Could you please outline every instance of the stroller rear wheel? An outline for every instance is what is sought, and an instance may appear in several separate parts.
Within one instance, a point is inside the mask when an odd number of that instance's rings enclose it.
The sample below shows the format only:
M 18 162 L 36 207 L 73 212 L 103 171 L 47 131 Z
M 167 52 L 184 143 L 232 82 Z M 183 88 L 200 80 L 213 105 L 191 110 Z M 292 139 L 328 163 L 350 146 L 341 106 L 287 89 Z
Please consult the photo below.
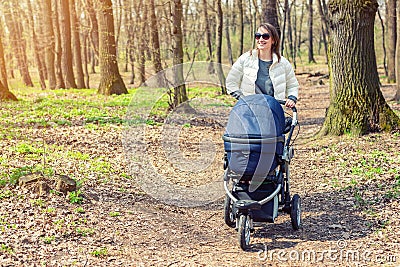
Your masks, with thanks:
M 234 228 L 236 225 L 235 215 L 232 208 L 233 204 L 233 203 L 230 197 L 226 194 L 225 196 L 224 205 L 224 220 L 225 222 L 229 227 Z
M 243 250 L 247 250 L 250 244 L 251 225 L 250 224 L 250 217 L 247 215 L 242 214 L 239 218 L 238 237 L 240 245 L 240 246 Z
M 301 199 L 299 195 L 297 194 L 295 194 L 292 199 L 291 204 L 291 210 L 290 215 L 292 226 L 292 227 L 294 230 L 298 230 L 301 226 Z

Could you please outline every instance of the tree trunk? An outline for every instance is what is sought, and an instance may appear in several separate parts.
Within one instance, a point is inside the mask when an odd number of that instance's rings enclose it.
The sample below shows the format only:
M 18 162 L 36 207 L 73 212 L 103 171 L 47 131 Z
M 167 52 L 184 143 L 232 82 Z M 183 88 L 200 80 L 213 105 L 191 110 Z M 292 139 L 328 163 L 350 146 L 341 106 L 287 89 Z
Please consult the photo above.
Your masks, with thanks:
M 88 15 L 89 16 L 91 25 L 90 26 L 90 38 L 92 46 L 93 54 L 91 60 L 92 58 L 92 73 L 96 73 L 95 70 L 95 66 L 97 65 L 97 61 L 99 57 L 99 27 L 95 9 L 94 7 L 93 0 L 86 0 L 86 8 Z
M 277 30 L 279 35 L 281 36 L 281 29 L 279 23 L 278 13 L 277 6 L 277 0 L 266 0 L 262 2 L 264 3 L 263 7 L 263 21 L 268 23 L 274 26 Z
M 148 14 L 147 5 L 145 1 L 142 6 L 143 6 L 143 16 L 140 21 L 141 25 L 141 33 L 138 37 L 140 45 L 138 51 L 139 70 L 140 82 L 141 84 L 145 84 L 146 80 L 145 70 L 147 41 L 147 12 Z
M 399 38 L 397 38 L 396 45 L 396 59 L 395 64 L 396 74 L 397 88 L 396 93 L 393 99 L 399 102 L 400 102 L 400 4 L 399 5 L 396 10 L 397 18 L 397 35 Z
M 173 0 L 173 13 L 172 11 L 173 16 L 172 21 L 173 19 L 173 37 L 174 41 L 173 52 L 173 69 L 175 78 L 174 93 L 173 108 L 177 107 L 178 105 L 187 101 L 188 99 L 184 80 L 183 71 L 183 40 L 181 23 L 183 14 L 182 9 L 182 5 L 181 0 Z
M 229 16 L 226 16 L 225 30 L 226 40 L 227 47 L 228 59 L 230 64 L 233 65 L 234 63 L 232 51 L 232 49 L 230 35 L 230 23 Z M 228 1 L 226 4 L 227 9 L 228 11 Z
M 218 20 L 217 37 L 217 45 L 216 49 L 217 63 L 217 72 L 220 82 L 221 86 L 221 93 L 223 94 L 227 94 L 227 92 L 225 84 L 225 76 L 223 72 L 222 65 L 222 48 L 223 28 L 223 14 L 222 9 L 221 0 L 217 0 L 217 16 Z
M 15 97 L 15 95 L 10 92 L 2 83 L 0 80 L 0 100 L 11 100 L 15 101 L 19 100 Z
M 150 10 L 150 26 L 152 38 L 152 49 L 154 70 L 157 75 L 157 77 L 159 85 L 163 87 L 166 86 L 166 82 L 165 78 L 162 74 L 161 71 L 163 70 L 161 60 L 160 42 L 159 39 L 159 31 L 158 33 L 159 26 L 157 22 L 156 12 L 156 8 L 154 2 L 154 0 L 149 0 Z
M 46 64 L 48 84 L 50 89 L 55 89 L 56 87 L 55 61 L 55 39 L 53 27 L 52 16 L 51 0 L 43 0 L 43 19 L 44 23 L 45 41 L 45 62 Z
M 27 0 L 28 13 L 28 17 L 29 25 L 31 28 L 31 34 L 33 46 L 33 51 L 36 64 L 38 68 L 39 80 L 41 87 L 41 89 L 46 89 L 44 66 L 42 66 L 42 61 L 40 60 L 39 41 L 36 34 L 35 27 L 35 22 L 33 18 L 33 13 L 32 9 L 31 0 Z
M 66 88 L 63 76 L 62 69 L 62 59 L 61 61 L 62 55 L 62 49 L 60 31 L 58 16 L 52 16 L 53 20 L 55 39 L 55 65 L 56 83 L 56 87 L 57 89 Z M 57 13 L 58 7 L 58 0 L 53 0 L 54 7 L 55 13 Z
M 322 30 L 321 28 L 322 33 L 322 37 L 325 51 L 326 61 L 327 63 L 328 61 L 328 43 L 327 39 L 329 38 L 329 29 L 328 24 L 326 7 L 325 0 L 321 0 L 317 0 L 317 4 L 319 13 L 322 21 Z
M 376 0 L 369 1 L 349 0 L 351 1 L 331 0 L 329 5 L 331 32 L 329 58 L 330 80 L 330 105 L 327 111 L 326 119 L 320 132 L 321 135 L 329 134 L 340 135 L 348 132 L 355 135 L 359 135 L 378 130 L 390 131 L 400 126 L 400 120 L 390 108 L 386 102 L 379 87 L 379 83 L 374 46 L 374 20 L 378 5 Z
M 73 62 L 71 40 L 71 25 L 69 5 L 69 0 L 60 0 L 59 4 L 60 28 L 60 32 L 62 43 L 62 64 L 63 72 L 65 80 L 65 84 L 67 88 L 77 88 L 75 81 L 73 69 Z
M 212 40 L 210 28 L 208 12 L 207 4 L 207 0 L 203 0 L 203 7 L 204 21 L 205 27 L 206 41 L 206 45 L 208 49 L 208 59 L 210 62 L 208 70 L 208 73 L 211 74 L 215 73 L 213 62 L 212 47 Z
M 71 17 L 72 35 L 73 45 L 74 55 L 73 55 L 77 81 L 77 87 L 80 88 L 86 88 L 84 80 L 84 74 L 82 64 L 81 42 L 80 39 L 80 29 L 79 22 L 77 18 L 76 11 L 75 0 L 70 0 L 70 13 Z
M 119 95 L 128 93 L 128 92 L 119 72 L 117 63 L 116 48 L 114 29 L 113 13 L 111 0 L 99 0 L 99 8 L 98 12 L 99 22 L 99 35 L 100 39 L 99 48 L 100 70 L 101 78 L 98 90 L 98 93 L 105 95 L 110 95 L 115 94 Z
M 2 37 L 3 33 L 2 23 L 0 21 L 0 81 L 7 90 L 8 90 L 8 80 L 6 68 L 6 64 L 4 56 L 4 49 L 2 41 Z
M 13 50 L 15 57 L 17 61 L 19 71 L 25 85 L 29 87 L 33 87 L 34 86 L 29 72 L 28 63 L 26 52 L 26 45 L 25 41 L 23 37 L 23 29 L 20 18 L 21 12 L 17 12 L 18 7 L 14 6 L 13 2 L 3 1 L 4 15 L 7 26 L 10 33 L 10 44 Z
M 388 0 L 387 3 L 387 9 L 386 7 L 387 13 L 387 48 L 388 46 L 387 53 L 387 80 L 390 84 L 396 82 L 396 67 L 395 69 L 396 61 L 396 45 L 397 35 L 396 30 L 398 25 L 396 25 L 396 0 Z
M 238 6 L 239 16 L 239 39 L 240 43 L 239 48 L 239 55 L 243 54 L 244 46 L 244 19 L 243 4 L 242 0 L 238 0 L 237 2 Z
M 309 0 L 309 11 L 308 30 L 308 39 L 309 43 L 308 56 L 308 62 L 311 63 L 316 63 L 315 59 L 314 59 L 313 40 L 313 0 Z M 318 1 L 320 0 L 316 0 Z

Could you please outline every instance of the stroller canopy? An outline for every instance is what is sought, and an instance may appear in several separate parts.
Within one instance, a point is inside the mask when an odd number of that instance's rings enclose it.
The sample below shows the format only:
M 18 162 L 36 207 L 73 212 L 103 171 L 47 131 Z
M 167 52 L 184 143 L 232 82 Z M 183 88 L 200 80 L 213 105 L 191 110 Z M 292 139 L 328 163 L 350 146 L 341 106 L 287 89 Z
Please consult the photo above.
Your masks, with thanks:
M 284 111 L 276 99 L 270 96 L 262 94 L 254 94 L 256 95 L 251 95 L 240 98 L 231 111 L 226 128 L 225 135 L 226 136 L 237 138 L 268 138 L 280 136 L 283 134 L 285 123 Z

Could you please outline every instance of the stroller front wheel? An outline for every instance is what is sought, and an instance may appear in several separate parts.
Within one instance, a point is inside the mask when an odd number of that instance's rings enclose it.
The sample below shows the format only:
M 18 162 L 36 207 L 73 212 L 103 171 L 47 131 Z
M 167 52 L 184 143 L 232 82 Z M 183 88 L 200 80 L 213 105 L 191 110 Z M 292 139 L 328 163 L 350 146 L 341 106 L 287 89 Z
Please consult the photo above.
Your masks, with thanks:
M 250 244 L 251 225 L 250 224 L 250 217 L 247 215 L 242 214 L 239 218 L 238 237 L 240 245 L 240 246 L 243 250 L 247 250 Z
M 233 204 L 232 201 L 228 195 L 226 193 L 224 203 L 224 220 L 227 225 L 232 228 L 234 228 L 236 225 L 235 215 L 232 208 Z
M 292 199 L 291 204 L 291 210 L 290 215 L 292 226 L 292 227 L 294 230 L 298 230 L 301 226 L 301 199 L 299 195 L 297 194 L 295 194 Z

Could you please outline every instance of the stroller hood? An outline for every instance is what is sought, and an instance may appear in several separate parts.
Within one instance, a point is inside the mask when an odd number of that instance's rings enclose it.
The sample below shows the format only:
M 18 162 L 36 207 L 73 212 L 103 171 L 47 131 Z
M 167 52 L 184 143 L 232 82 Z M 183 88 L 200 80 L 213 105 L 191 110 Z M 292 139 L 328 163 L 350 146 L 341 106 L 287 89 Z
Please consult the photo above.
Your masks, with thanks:
M 226 128 L 225 135 L 230 137 L 241 138 L 268 138 L 280 136 L 283 134 L 285 122 L 284 112 L 280 104 L 271 96 L 260 94 L 254 94 L 256 95 L 251 95 L 240 98 L 231 111 Z
M 229 170 L 242 176 L 255 177 L 264 177 L 277 167 L 277 156 L 283 153 L 283 143 L 284 139 L 283 135 L 285 119 L 283 110 L 280 104 L 272 97 L 261 94 L 257 94 L 244 97 L 239 100 L 233 108 L 230 113 L 224 136 L 224 146 L 227 156 Z

